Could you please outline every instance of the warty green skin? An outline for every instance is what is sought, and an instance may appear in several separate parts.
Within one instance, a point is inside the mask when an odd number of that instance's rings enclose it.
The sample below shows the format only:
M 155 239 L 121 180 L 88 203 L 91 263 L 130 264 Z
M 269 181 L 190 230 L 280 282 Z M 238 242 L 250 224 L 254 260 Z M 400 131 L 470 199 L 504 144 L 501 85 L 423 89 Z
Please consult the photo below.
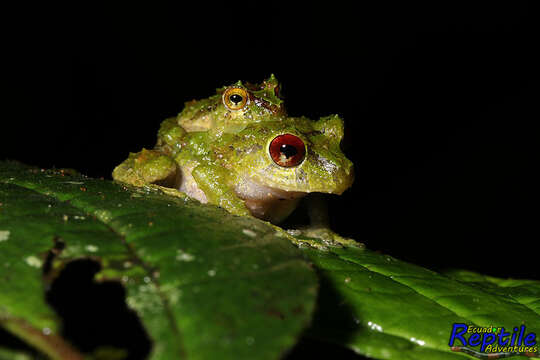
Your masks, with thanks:
M 251 101 L 244 110 L 230 111 L 222 104 L 221 95 L 226 88 L 219 89 L 217 94 L 209 98 L 188 104 L 178 116 L 164 120 L 158 133 L 158 141 L 155 150 L 146 150 L 133 154 L 113 171 L 113 179 L 139 186 L 152 183 L 176 188 L 194 198 L 220 206 L 237 215 L 252 215 L 278 224 L 293 211 L 300 198 L 306 194 L 314 192 L 340 194 L 350 187 L 354 178 L 353 165 L 339 149 L 344 130 L 343 120 L 336 115 L 322 118 L 316 122 L 304 117 L 287 117 L 281 101 L 276 95 L 277 81 L 272 77 L 260 85 L 258 91 L 250 90 Z M 292 167 L 282 167 L 275 163 L 269 153 L 269 145 L 275 137 L 283 134 L 292 134 L 302 139 L 306 148 L 306 157 L 299 165 Z M 237 82 L 236 87 L 243 86 Z
M 283 102 L 278 96 L 279 90 L 279 85 L 276 78 L 272 75 L 271 77 L 258 85 L 244 84 L 240 81 L 228 87 L 224 87 L 217 89 L 216 94 L 208 98 L 200 100 L 193 100 L 185 103 L 183 111 L 177 116 L 178 124 L 188 132 L 195 131 L 206 131 L 217 132 L 218 136 L 222 132 L 236 132 L 241 130 L 246 125 L 250 123 L 266 121 L 278 121 L 287 117 Z M 249 100 L 245 107 L 239 110 L 231 110 L 226 107 L 223 102 L 222 96 L 226 89 L 231 87 L 236 87 L 244 89 L 249 93 Z

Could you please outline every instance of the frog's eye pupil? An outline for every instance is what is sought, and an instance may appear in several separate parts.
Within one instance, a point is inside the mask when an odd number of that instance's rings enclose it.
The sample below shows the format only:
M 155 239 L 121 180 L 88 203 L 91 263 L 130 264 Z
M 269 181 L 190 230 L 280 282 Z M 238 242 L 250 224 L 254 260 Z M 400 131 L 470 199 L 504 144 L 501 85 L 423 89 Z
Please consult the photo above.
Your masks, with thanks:
M 229 98 L 229 99 L 232 103 L 237 104 L 241 103 L 243 101 L 243 97 L 241 95 L 237 94 L 232 94 Z
M 296 136 L 291 134 L 285 134 L 275 137 L 271 142 L 269 148 L 269 153 L 273 161 L 278 165 L 282 167 L 292 167 L 300 165 L 305 157 L 306 150 L 303 140 Z
M 293 146 L 288 144 L 282 144 L 280 150 L 281 153 L 287 158 L 288 158 L 292 157 L 298 153 L 297 149 Z

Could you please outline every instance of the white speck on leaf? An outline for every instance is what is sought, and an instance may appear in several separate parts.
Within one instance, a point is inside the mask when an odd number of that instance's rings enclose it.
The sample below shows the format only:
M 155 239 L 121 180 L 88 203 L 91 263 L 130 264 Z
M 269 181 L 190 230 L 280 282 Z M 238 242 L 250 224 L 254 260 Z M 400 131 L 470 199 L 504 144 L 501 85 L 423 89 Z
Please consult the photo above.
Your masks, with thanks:
M 35 256 L 30 256 L 25 259 L 25 260 L 28 265 L 33 267 L 40 268 L 42 265 L 42 260 Z
M 9 239 L 10 235 L 10 231 L 8 230 L 0 230 L 0 242 L 7 241 Z
M 242 232 L 246 235 L 250 237 L 256 237 L 257 234 L 253 231 L 249 229 L 243 229 Z
M 187 253 L 180 249 L 177 250 L 176 260 L 179 261 L 184 261 L 189 262 L 194 260 L 195 258 L 196 257 L 192 255 L 188 253 Z
M 216 275 L 216 271 L 212 269 L 208 271 L 208 274 L 211 278 L 212 277 Z
M 100 249 L 97 246 L 93 245 L 88 245 L 84 248 L 89 252 L 92 252 L 93 253 L 98 251 Z
M 411 341 L 421 346 L 425 345 L 425 341 L 420 340 L 413 337 L 409 339 L 411 340 Z
M 95 211 L 94 214 L 98 219 L 102 221 L 107 222 L 110 220 L 111 220 L 112 216 L 110 212 L 106 210 L 101 210 L 101 209 Z
M 368 325 L 371 328 L 369 329 L 375 330 L 381 332 L 383 331 L 382 327 L 379 325 L 370 321 L 369 320 Z

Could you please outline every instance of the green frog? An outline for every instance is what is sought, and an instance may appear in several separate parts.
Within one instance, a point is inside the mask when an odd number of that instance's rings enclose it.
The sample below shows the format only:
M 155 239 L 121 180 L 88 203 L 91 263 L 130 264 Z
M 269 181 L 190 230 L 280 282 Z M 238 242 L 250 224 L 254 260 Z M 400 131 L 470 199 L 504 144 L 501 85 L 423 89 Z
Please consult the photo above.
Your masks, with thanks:
M 137 186 L 153 184 L 175 191 L 179 194 L 219 206 L 237 216 L 253 216 L 277 225 L 290 215 L 304 196 L 311 193 L 341 194 L 352 185 L 354 178 L 353 165 L 340 150 L 340 143 L 344 134 L 344 124 L 342 119 L 336 115 L 324 117 L 316 121 L 303 117 L 288 117 L 279 93 L 279 83 L 273 75 L 260 84 L 245 84 L 241 82 L 218 89 L 214 95 L 206 99 L 187 102 L 183 110 L 175 117 L 166 119 L 160 126 L 156 147 L 151 150 L 144 149 L 137 153 L 131 153 L 127 159 L 113 170 L 113 179 Z M 314 210 L 310 212 L 313 223 L 311 227 L 301 230 L 305 236 L 321 238 L 328 244 L 356 244 L 351 240 L 342 238 L 328 229 L 325 211 Z

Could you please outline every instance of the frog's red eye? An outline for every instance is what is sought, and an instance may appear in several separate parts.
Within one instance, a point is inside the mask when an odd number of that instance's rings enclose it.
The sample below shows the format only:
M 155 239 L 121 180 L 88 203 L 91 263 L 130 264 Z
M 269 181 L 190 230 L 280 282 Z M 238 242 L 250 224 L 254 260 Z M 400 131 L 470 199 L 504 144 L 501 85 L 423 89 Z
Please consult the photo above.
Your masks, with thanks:
M 231 110 L 239 110 L 244 108 L 248 104 L 249 96 L 248 92 L 244 89 L 240 87 L 230 87 L 224 91 L 222 98 L 224 105 Z
M 289 134 L 284 134 L 278 136 L 271 141 L 269 148 L 269 152 L 274 162 L 280 166 L 285 167 L 293 167 L 299 165 L 304 160 L 305 154 L 305 146 L 303 141 L 299 137 Z

